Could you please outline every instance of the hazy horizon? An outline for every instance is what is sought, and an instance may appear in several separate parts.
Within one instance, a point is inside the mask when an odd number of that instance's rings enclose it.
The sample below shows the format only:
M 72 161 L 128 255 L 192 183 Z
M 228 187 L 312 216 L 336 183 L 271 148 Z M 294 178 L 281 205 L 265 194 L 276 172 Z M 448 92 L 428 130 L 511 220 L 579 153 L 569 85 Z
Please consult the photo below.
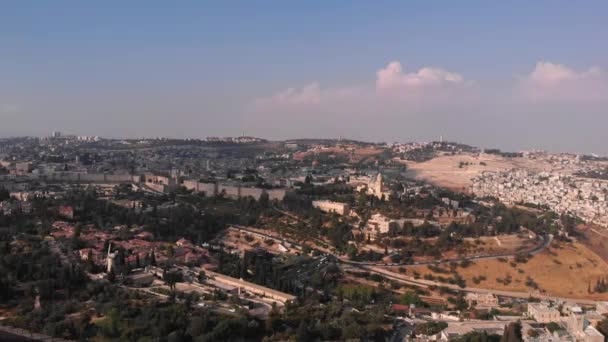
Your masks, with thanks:
M 0 136 L 48 136 L 54 129 L 68 134 L 95 135 L 112 138 L 162 137 L 193 138 L 248 135 L 273 140 L 301 138 L 346 138 L 376 142 L 450 140 L 481 147 L 512 151 L 538 149 L 553 151 L 608 155 L 605 129 L 608 125 L 608 46 L 604 43 L 608 25 L 604 17 L 608 4 L 601 2 L 574 3 L 565 1 L 491 3 L 472 1 L 453 6 L 428 3 L 375 2 L 342 4 L 312 1 L 300 4 L 264 1 L 255 3 L 217 2 L 181 2 L 178 6 L 156 1 L 87 3 L 68 1 L 32 4 L 7 1 L 0 15 Z

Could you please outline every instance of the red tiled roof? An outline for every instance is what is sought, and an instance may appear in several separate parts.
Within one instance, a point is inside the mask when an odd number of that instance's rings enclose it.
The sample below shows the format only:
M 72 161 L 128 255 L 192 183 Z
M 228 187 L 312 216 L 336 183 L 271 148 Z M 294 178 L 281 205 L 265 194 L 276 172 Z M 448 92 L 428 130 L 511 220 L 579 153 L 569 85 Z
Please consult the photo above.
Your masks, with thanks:
M 397 311 L 409 311 L 410 307 L 408 305 L 394 304 L 391 307 L 392 310 Z

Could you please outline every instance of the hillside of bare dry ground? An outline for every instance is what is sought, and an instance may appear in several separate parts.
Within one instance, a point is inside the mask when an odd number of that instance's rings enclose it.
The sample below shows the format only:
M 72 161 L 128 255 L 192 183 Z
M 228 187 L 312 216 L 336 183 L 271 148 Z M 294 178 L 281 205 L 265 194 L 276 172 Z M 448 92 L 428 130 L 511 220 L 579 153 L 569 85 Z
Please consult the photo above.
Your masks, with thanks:
M 608 277 L 608 263 L 580 242 L 554 244 L 543 252 L 533 257 L 525 263 L 514 263 L 512 258 L 505 260 L 480 260 L 465 268 L 458 267 L 457 272 L 465 279 L 468 286 L 499 290 L 526 292 L 535 292 L 534 288 L 530 287 L 528 279 L 532 279 L 544 293 L 555 296 L 602 300 L 608 300 L 608 293 L 589 293 L 589 286 L 593 288 L 598 279 Z M 449 274 L 434 273 L 426 266 L 408 267 L 407 273 L 411 275 L 417 272 L 423 277 L 426 273 L 449 278 Z M 473 279 L 481 276 L 486 278 L 476 284 Z
M 524 158 L 507 158 L 493 154 L 461 153 L 463 154 L 451 155 L 445 154 L 428 161 L 418 163 L 416 162 L 406 161 L 408 168 L 407 172 L 408 176 L 414 179 L 425 181 L 435 185 L 448 188 L 455 191 L 468 191 L 471 184 L 471 179 L 485 171 L 491 171 L 496 172 L 509 170 L 513 168 L 521 168 L 538 171 L 551 169 L 551 165 L 546 162 Z
M 594 225 L 581 225 L 579 228 L 583 235 L 583 237 L 579 239 L 579 241 L 594 252 L 599 256 L 605 261 L 608 262 L 608 229 L 604 228 Z

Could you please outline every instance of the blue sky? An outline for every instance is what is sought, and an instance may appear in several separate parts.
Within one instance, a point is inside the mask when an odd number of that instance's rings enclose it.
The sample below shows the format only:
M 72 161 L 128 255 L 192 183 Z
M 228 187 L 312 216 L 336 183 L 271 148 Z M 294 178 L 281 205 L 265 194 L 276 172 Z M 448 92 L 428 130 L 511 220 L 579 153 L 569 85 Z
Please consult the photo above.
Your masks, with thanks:
M 436 1 L 309 1 L 303 2 L 267 1 L 164 1 L 97 2 L 69 1 L 4 1 L 0 8 L 0 135 L 45 134 L 52 130 L 109 136 L 193 136 L 249 134 L 271 138 L 298 136 L 346 136 L 377 141 L 429 140 L 441 134 L 466 142 L 509 149 L 540 148 L 606 153 L 603 128 L 607 125 L 605 71 L 608 67 L 607 20 L 608 3 L 601 1 L 519 1 L 499 2 L 477 1 L 444 2 Z M 390 99 L 380 95 L 378 72 L 397 61 L 402 70 L 395 69 Z M 420 71 L 426 68 L 438 79 L 419 81 Z M 535 70 L 539 70 L 534 85 L 528 84 Z M 499 123 L 507 132 L 492 131 Z M 449 80 L 449 75 L 459 75 L 459 81 Z M 596 122 L 589 128 L 582 121 Z

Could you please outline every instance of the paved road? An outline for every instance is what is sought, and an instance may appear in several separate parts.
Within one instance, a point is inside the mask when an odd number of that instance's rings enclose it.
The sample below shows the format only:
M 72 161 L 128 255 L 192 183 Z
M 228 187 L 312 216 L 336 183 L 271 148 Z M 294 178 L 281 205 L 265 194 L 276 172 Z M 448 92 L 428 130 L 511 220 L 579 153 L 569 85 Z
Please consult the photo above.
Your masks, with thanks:
M 32 341 L 59 342 L 69 342 L 72 340 L 67 340 L 59 338 L 51 337 L 43 334 L 35 333 L 25 330 L 4 325 L 0 325 L 0 341 L 5 342 L 28 342 Z
M 36 341 L 36 340 L 26 337 L 12 334 L 7 332 L 0 331 L 0 341 L 7 342 L 25 342 Z
M 527 299 L 531 297 L 531 296 L 545 300 L 559 301 L 587 305 L 592 305 L 596 304 L 596 301 L 592 300 L 544 295 L 532 292 L 503 291 L 499 290 L 470 287 L 469 286 L 462 288 L 456 285 L 449 284 L 426 280 L 424 279 L 418 279 L 392 272 L 380 267 L 358 266 L 359 269 L 380 275 L 389 279 L 413 285 L 425 287 L 433 286 L 440 287 L 446 287 L 455 290 L 476 293 L 488 293 L 500 296 L 512 298 L 520 298 Z
M 553 236 L 550 234 L 543 237 L 543 243 L 530 250 L 516 253 L 506 253 L 455 258 L 441 259 L 423 262 L 407 263 L 392 263 L 388 264 L 384 263 L 366 262 L 362 262 L 349 260 L 345 257 L 328 251 L 321 251 L 333 256 L 341 262 L 346 264 L 364 266 L 384 267 L 407 266 L 430 265 L 454 262 L 458 262 L 464 259 L 472 260 L 486 260 L 510 257 L 523 254 L 535 255 L 541 252 L 549 246 L 553 240 Z M 236 230 L 245 231 L 253 235 L 257 235 L 261 237 L 273 240 L 280 243 L 282 242 L 286 242 L 301 250 L 303 245 L 283 237 L 279 237 L 258 231 L 259 230 L 248 227 L 236 225 L 227 228 Z
M 417 262 L 412 264 L 404 263 L 393 263 L 389 264 L 369 262 L 360 262 L 347 260 L 340 256 L 332 254 L 337 258 L 346 263 L 370 266 L 376 266 L 380 267 L 395 266 L 427 265 L 438 264 L 444 263 L 458 262 L 464 259 L 472 260 L 486 260 L 510 257 L 522 254 L 526 254 L 535 255 L 541 252 L 549 246 L 553 239 L 553 234 L 549 234 L 543 237 L 543 242 L 537 246 L 529 250 L 516 253 L 507 253 L 487 255 L 472 256 L 464 258 L 441 259 L 423 262 Z M 272 209 L 282 214 L 290 217 L 309 225 L 309 223 L 288 212 L 287 212 L 274 207 Z M 269 239 L 274 237 L 266 235 Z M 323 242 L 321 243 L 325 244 L 327 243 Z M 322 240 L 314 239 L 320 241 Z
M 599 231 L 594 228 L 591 228 L 592 231 L 601 236 L 605 238 L 608 238 L 608 235 L 605 234 Z
M 535 255 L 541 252 L 546 249 L 550 245 L 553 240 L 553 235 L 549 234 L 549 235 L 543 237 L 543 242 L 539 245 L 530 250 L 514 253 L 507 253 L 487 255 L 470 256 L 466 257 L 456 258 L 452 258 L 436 260 L 421 262 L 415 262 L 411 264 L 403 263 L 384 264 L 360 262 L 353 262 L 362 265 L 381 267 L 394 266 L 431 265 L 449 263 L 454 262 L 458 262 L 464 259 L 473 261 L 478 260 L 487 260 L 511 257 L 514 257 L 518 255 Z M 345 261 L 347 262 L 351 262 L 353 261 Z
M 488 289 L 470 287 L 460 288 L 459 286 L 421 279 L 417 279 L 386 270 L 385 267 L 390 266 L 399 266 L 399 264 L 385 265 L 387 264 L 364 263 L 347 260 L 343 257 L 335 254 L 331 254 L 339 263 L 368 272 L 377 274 L 396 281 L 413 285 L 425 287 L 433 286 L 440 287 L 445 287 L 459 291 L 479 293 L 490 293 L 505 297 L 526 299 L 533 295 L 534 297 L 549 300 L 558 300 L 566 302 L 588 305 L 593 305 L 597 301 L 574 298 L 559 297 L 542 295 L 529 292 L 503 291 Z M 230 228 L 247 232 L 280 242 L 285 241 L 301 249 L 301 244 L 282 237 L 278 237 L 263 233 L 249 227 L 239 226 L 230 227 Z M 553 235 L 543 236 L 543 243 L 533 249 L 522 253 L 535 255 L 541 252 L 550 245 L 553 239 Z M 501 258 L 513 256 L 521 253 L 511 253 L 509 254 L 493 255 L 472 257 L 467 259 L 474 260 L 484 260 Z M 420 265 L 443 263 L 462 260 L 462 257 L 457 259 L 447 259 L 415 264 Z M 409 266 L 405 264 L 402 266 Z

